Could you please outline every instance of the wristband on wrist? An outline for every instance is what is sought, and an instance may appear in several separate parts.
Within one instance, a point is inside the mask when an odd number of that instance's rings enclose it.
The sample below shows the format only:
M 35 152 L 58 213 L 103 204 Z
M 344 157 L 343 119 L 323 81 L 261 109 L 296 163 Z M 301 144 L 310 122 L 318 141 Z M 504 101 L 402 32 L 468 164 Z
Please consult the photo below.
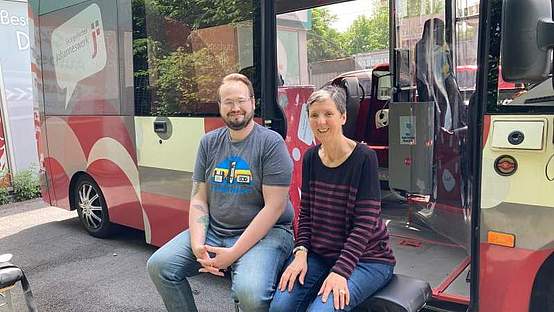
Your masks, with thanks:
M 295 253 L 299 251 L 303 251 L 307 253 L 308 253 L 308 249 L 306 247 L 302 246 L 298 246 L 294 248 L 292 254 L 294 255 L 297 254 Z

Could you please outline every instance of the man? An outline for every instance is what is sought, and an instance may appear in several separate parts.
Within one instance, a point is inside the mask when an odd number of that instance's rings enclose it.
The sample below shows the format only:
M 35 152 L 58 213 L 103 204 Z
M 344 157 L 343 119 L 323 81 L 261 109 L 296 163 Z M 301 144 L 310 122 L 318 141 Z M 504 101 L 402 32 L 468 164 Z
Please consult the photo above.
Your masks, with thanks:
M 240 74 L 230 74 L 224 78 L 218 90 L 220 114 L 226 126 L 207 133 L 201 140 L 193 175 L 193 187 L 189 211 L 189 229 L 178 235 L 152 255 L 147 264 L 149 274 L 169 311 L 197 311 L 187 278 L 202 272 L 222 276 L 227 268 L 232 269 L 232 293 L 242 311 L 267 311 L 275 289 L 278 275 L 293 246 L 291 226 L 293 213 L 288 194 L 292 171 L 292 163 L 283 140 L 278 134 L 255 123 L 253 119 L 255 104 L 253 88 L 249 79 Z

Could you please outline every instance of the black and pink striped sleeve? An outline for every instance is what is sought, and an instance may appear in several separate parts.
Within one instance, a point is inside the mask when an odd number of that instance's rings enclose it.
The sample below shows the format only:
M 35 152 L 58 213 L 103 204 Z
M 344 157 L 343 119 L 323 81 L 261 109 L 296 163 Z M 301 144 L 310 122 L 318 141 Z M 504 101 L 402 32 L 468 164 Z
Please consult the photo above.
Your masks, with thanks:
M 341 275 L 348 279 L 368 245 L 369 240 L 373 237 L 377 237 L 382 233 L 375 233 L 376 229 L 382 230 L 382 227 L 377 227 L 380 216 L 381 209 L 380 194 L 380 187 L 377 169 L 377 159 L 374 151 L 369 150 L 364 161 L 362 168 L 362 173 L 359 182 L 353 213 L 352 230 L 348 236 L 338 259 L 332 269 L 332 271 Z
M 301 198 L 298 227 L 297 235 L 295 241 L 295 247 L 302 246 L 307 247 L 305 248 L 310 249 L 310 243 L 312 231 L 311 230 L 311 215 L 310 210 L 311 204 L 309 180 L 310 176 L 311 164 L 313 149 L 310 149 L 305 153 L 303 161 L 302 170 L 302 175 Z

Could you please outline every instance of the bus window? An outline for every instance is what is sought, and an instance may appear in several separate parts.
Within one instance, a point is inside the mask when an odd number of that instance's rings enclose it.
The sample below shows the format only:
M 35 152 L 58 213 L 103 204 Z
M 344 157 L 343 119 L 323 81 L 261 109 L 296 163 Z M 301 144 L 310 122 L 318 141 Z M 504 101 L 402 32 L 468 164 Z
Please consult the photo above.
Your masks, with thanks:
M 468 103 L 470 98 L 475 90 L 477 66 L 477 52 L 479 13 L 479 6 L 477 2 L 469 0 L 460 0 L 456 2 L 455 37 L 456 41 L 455 45 L 456 65 L 456 77 L 464 102 Z
M 220 1 L 207 2 L 203 5 L 192 8 L 181 5 L 154 5 L 150 2 L 133 1 L 133 36 L 135 99 L 135 110 L 137 115 L 192 116 L 203 116 L 218 115 L 217 89 L 222 78 L 226 75 L 253 66 L 253 51 L 252 16 L 254 10 L 253 1 L 238 1 L 232 6 L 222 6 Z
M 309 82 L 307 67 L 308 57 L 307 53 L 300 53 L 302 48 L 304 48 L 310 34 L 311 26 L 311 16 L 312 12 L 309 10 L 298 11 L 277 15 L 277 53 L 278 57 L 277 62 L 280 85 L 307 85 Z
M 472 66 L 458 66 L 456 71 L 458 84 L 460 90 L 470 92 L 472 93 L 475 89 L 477 69 L 476 65 Z
M 62 116 L 75 115 L 100 115 L 104 116 L 119 115 L 124 109 L 121 105 L 120 98 L 121 94 L 118 70 L 118 59 L 112 55 L 118 55 L 117 18 L 117 8 L 115 2 L 86 3 L 82 2 L 69 8 L 57 3 L 52 7 L 65 7 L 46 11 L 40 18 L 40 24 L 43 31 L 40 36 L 41 48 L 42 70 L 45 76 L 44 90 L 45 112 L 52 115 Z M 85 16 L 96 21 L 91 26 L 94 30 L 90 37 L 91 42 L 88 46 L 87 29 L 76 26 Z M 75 16 L 73 20 L 68 19 Z
M 396 0 L 394 20 L 395 35 L 392 48 L 394 57 L 392 61 L 394 94 L 388 110 L 389 186 L 395 193 L 403 194 L 410 204 L 410 209 L 416 217 L 434 231 L 434 235 L 447 238 L 458 248 L 444 253 L 448 258 L 443 265 L 460 264 L 465 272 L 469 270 L 467 261 L 470 257 L 470 230 L 468 186 L 469 182 L 467 134 L 467 104 L 475 89 L 475 76 L 477 60 L 478 1 L 455 1 L 455 7 L 451 1 L 426 1 Z M 470 285 L 461 281 L 465 278 L 457 276 L 458 283 L 445 293 L 458 295 L 467 303 L 470 298 Z M 425 276 L 433 286 L 441 278 L 434 279 L 430 273 Z
M 356 0 L 290 12 L 277 15 L 278 34 L 277 51 L 279 73 L 285 86 L 304 85 L 312 85 L 319 88 L 338 76 L 347 72 L 358 71 L 365 71 L 369 74 L 375 65 L 388 62 L 388 7 L 386 1 Z M 280 1 L 277 6 L 288 7 L 295 6 L 293 1 Z M 369 81 L 359 81 L 362 85 L 366 83 L 363 90 L 370 87 Z

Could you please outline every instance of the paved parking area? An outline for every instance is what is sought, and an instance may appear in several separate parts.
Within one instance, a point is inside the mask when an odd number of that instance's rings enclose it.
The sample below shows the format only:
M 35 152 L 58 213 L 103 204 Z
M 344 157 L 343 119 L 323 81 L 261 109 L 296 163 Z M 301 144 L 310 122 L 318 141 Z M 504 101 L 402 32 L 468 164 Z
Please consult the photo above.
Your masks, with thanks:
M 22 267 L 27 274 L 40 312 L 111 311 L 165 311 L 163 304 L 147 274 L 145 265 L 148 258 L 156 249 L 144 243 L 143 232 L 130 229 L 123 229 L 110 239 L 99 239 L 91 237 L 81 228 L 76 213 L 49 206 L 38 200 L 0 207 L 0 253 L 10 253 L 14 255 L 12 262 Z M 216 312 L 234 311 L 229 291 L 229 280 L 202 273 L 191 281 L 199 311 Z M 26 311 L 19 285 L 12 293 L 17 311 Z

